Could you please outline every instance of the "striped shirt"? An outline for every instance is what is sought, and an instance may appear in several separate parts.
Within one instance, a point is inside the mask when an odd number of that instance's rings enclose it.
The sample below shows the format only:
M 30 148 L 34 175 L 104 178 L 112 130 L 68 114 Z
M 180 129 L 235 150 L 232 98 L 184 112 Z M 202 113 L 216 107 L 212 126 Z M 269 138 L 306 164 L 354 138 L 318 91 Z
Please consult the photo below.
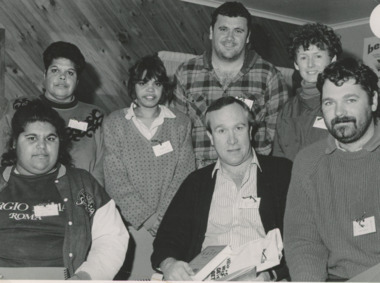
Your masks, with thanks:
M 253 138 L 253 146 L 258 154 L 269 155 L 272 149 L 272 145 L 274 136 L 277 117 L 279 111 L 288 99 L 287 88 L 280 72 L 270 63 L 264 60 L 252 50 L 247 50 L 245 60 L 241 69 L 227 86 L 222 86 L 211 62 L 211 53 L 207 52 L 182 64 L 177 70 L 175 75 L 176 87 L 174 91 L 173 106 L 190 117 L 193 124 L 193 146 L 195 151 L 197 162 L 197 167 L 201 168 L 217 160 L 217 155 L 206 133 L 206 129 L 202 121 L 204 112 L 212 102 L 222 97 L 229 96 L 239 97 L 249 99 L 253 102 L 251 110 L 258 124 L 258 129 Z
M 233 180 L 224 173 L 218 159 L 212 174 L 217 174 L 215 188 L 211 203 L 207 228 L 203 244 L 202 249 L 210 245 L 230 245 L 233 250 L 253 240 L 264 238 L 266 234 L 263 226 L 259 212 L 260 198 L 257 197 L 257 169 L 260 168 L 256 155 L 254 155 L 251 163 L 244 177 L 240 188 L 237 188 Z

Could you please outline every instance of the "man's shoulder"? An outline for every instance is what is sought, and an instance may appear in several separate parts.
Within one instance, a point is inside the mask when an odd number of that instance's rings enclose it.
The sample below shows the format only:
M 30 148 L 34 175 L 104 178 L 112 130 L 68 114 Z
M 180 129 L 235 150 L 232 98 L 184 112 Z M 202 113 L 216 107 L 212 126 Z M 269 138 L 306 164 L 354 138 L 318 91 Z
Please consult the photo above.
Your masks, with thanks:
M 313 168 L 319 164 L 321 160 L 325 158 L 326 154 L 326 150 L 328 145 L 327 139 L 329 138 L 325 138 L 323 139 L 318 141 L 307 146 L 298 152 L 298 153 L 295 158 L 294 163 L 295 170 L 299 170 L 306 171 L 312 168 Z
M 201 168 L 196 170 L 189 174 L 188 179 L 192 180 L 193 181 L 201 181 L 207 179 L 211 180 L 212 178 L 212 172 L 215 166 L 215 163 L 214 163 Z
M 213 178 L 213 177 L 212 173 L 215 166 L 215 163 L 214 163 L 204 167 L 196 170 L 190 173 L 183 182 L 182 186 L 182 190 L 201 190 L 205 188 L 208 189 L 210 188 L 210 184 L 212 184 Z
M 325 138 L 309 145 L 302 149 L 298 154 L 299 156 L 303 158 L 311 156 L 310 157 L 317 155 L 320 155 L 321 153 L 325 153 L 328 145 L 327 140 L 327 138 Z
M 256 70 L 262 70 L 266 71 L 270 73 L 279 74 L 280 72 L 273 64 L 268 61 L 264 59 L 254 51 L 253 50 L 249 50 L 247 55 L 246 60 L 248 60 L 249 66 L 249 70 L 253 71 Z
M 257 155 L 258 160 L 261 168 L 264 173 L 271 172 L 280 172 L 285 174 L 286 173 L 290 173 L 292 168 L 292 163 L 293 162 L 286 158 L 274 156 L 271 156 Z
M 205 54 L 202 54 L 183 62 L 178 68 L 178 71 L 181 72 L 187 72 L 196 70 L 200 70 L 204 68 L 204 58 Z

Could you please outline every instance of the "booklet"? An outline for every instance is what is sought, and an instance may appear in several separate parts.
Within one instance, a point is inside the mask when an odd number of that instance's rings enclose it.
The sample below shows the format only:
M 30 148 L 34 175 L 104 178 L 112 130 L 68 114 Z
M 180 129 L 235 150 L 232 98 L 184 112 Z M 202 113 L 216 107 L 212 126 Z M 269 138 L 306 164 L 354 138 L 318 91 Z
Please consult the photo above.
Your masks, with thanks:
M 194 270 L 195 275 L 191 277 L 196 281 L 201 281 L 205 279 L 211 272 L 230 255 L 231 251 L 230 247 L 226 245 L 221 245 L 219 246 L 208 246 L 189 263 L 190 267 Z
M 265 238 L 254 240 L 245 244 L 234 250 L 203 280 L 205 281 L 220 280 L 225 281 L 234 280 L 236 281 L 238 277 L 244 277 L 255 278 L 256 272 L 260 272 L 271 268 L 281 263 L 283 245 L 280 232 L 278 228 L 276 228 L 268 232 Z

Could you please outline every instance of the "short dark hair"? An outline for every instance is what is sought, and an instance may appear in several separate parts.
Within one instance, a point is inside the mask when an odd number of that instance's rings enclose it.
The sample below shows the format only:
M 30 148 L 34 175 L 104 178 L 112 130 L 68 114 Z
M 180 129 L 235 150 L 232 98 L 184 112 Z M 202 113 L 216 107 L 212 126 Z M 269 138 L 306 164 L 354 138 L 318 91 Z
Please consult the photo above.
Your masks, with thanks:
M 129 70 L 128 90 L 128 94 L 133 102 L 136 98 L 136 92 L 135 88 L 136 84 L 140 81 L 146 82 L 152 79 L 154 79 L 159 82 L 162 83 L 163 87 L 162 95 L 159 103 L 163 104 L 171 99 L 171 84 L 164 65 L 162 61 L 157 54 L 153 54 L 144 57 L 138 60 Z
M 86 64 L 85 59 L 79 48 L 74 44 L 67 42 L 59 41 L 51 44 L 47 47 L 43 53 L 43 58 L 45 69 L 45 73 L 49 67 L 54 59 L 63 58 L 68 59 L 74 63 L 76 71 L 79 75 L 83 70 Z
M 330 57 L 339 56 L 342 52 L 342 45 L 340 40 L 340 36 L 333 31 L 333 29 L 325 25 L 318 23 L 310 23 L 302 26 L 296 30 L 290 35 L 289 42 L 287 47 L 289 56 L 291 60 L 295 61 L 300 45 L 306 50 L 312 45 L 317 46 L 321 50 L 327 50 Z
M 251 26 L 252 20 L 251 15 L 244 5 L 242 3 L 238 2 L 225 2 L 225 3 L 221 5 L 213 11 L 212 15 L 211 24 L 210 24 L 213 30 L 215 24 L 217 20 L 217 16 L 220 15 L 230 17 L 242 17 L 246 19 L 247 21 L 248 32 L 252 31 L 251 30 Z
M 203 115 L 204 115 L 204 123 L 208 132 L 212 132 L 208 115 L 211 112 L 219 110 L 227 106 L 235 103 L 241 106 L 243 109 L 247 116 L 249 126 L 250 126 L 254 129 L 256 129 L 257 125 L 252 113 L 249 108 L 243 100 L 230 96 L 226 96 L 228 97 L 223 97 L 216 100 L 211 103 Z
M 372 69 L 366 65 L 352 58 L 346 58 L 332 63 L 325 68 L 323 72 L 318 75 L 317 87 L 321 94 L 321 100 L 323 96 L 322 88 L 326 80 L 329 80 L 337 86 L 341 86 L 350 79 L 354 79 L 356 84 L 360 85 L 362 89 L 366 92 L 369 98 L 369 100 L 371 105 L 375 92 L 379 93 L 378 81 L 378 77 Z
M 69 152 L 70 146 L 70 142 L 67 136 L 65 122 L 56 111 L 39 99 L 35 99 L 17 109 L 11 121 L 11 135 L 8 144 L 8 151 L 2 155 L 1 166 L 9 166 L 16 165 L 17 161 L 17 154 L 14 145 L 17 141 L 20 134 L 25 131 L 26 126 L 30 123 L 37 122 L 46 122 L 51 124 L 56 130 L 60 142 L 58 156 L 58 162 L 64 165 L 70 166 L 72 160 Z

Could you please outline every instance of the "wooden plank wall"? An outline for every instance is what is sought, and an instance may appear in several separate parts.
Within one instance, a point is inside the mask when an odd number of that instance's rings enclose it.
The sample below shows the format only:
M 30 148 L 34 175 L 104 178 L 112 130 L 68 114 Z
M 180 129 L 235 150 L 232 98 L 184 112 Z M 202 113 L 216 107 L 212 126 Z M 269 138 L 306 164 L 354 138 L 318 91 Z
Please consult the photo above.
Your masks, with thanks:
M 4 110 L 4 108 L 6 104 L 5 95 L 4 96 L 5 90 L 5 29 L 1 28 L 0 29 L 0 117 L 1 117 Z
M 33 97 L 42 94 L 43 69 L 42 52 L 50 43 L 60 40 L 73 42 L 82 50 L 88 63 L 87 67 L 81 78 L 77 95 L 83 101 L 95 103 L 109 112 L 127 106 L 130 102 L 126 92 L 126 83 L 128 79 L 128 69 L 139 57 L 163 50 L 199 54 L 209 47 L 208 39 L 210 16 L 213 8 L 188 3 L 177 0 L 0 0 L 0 26 L 4 27 L 6 36 L 5 47 L 5 97 L 9 99 L 26 95 Z M 265 57 L 278 66 L 293 67 L 283 46 L 288 34 L 297 26 L 266 19 L 254 18 L 256 32 L 252 39 Z

